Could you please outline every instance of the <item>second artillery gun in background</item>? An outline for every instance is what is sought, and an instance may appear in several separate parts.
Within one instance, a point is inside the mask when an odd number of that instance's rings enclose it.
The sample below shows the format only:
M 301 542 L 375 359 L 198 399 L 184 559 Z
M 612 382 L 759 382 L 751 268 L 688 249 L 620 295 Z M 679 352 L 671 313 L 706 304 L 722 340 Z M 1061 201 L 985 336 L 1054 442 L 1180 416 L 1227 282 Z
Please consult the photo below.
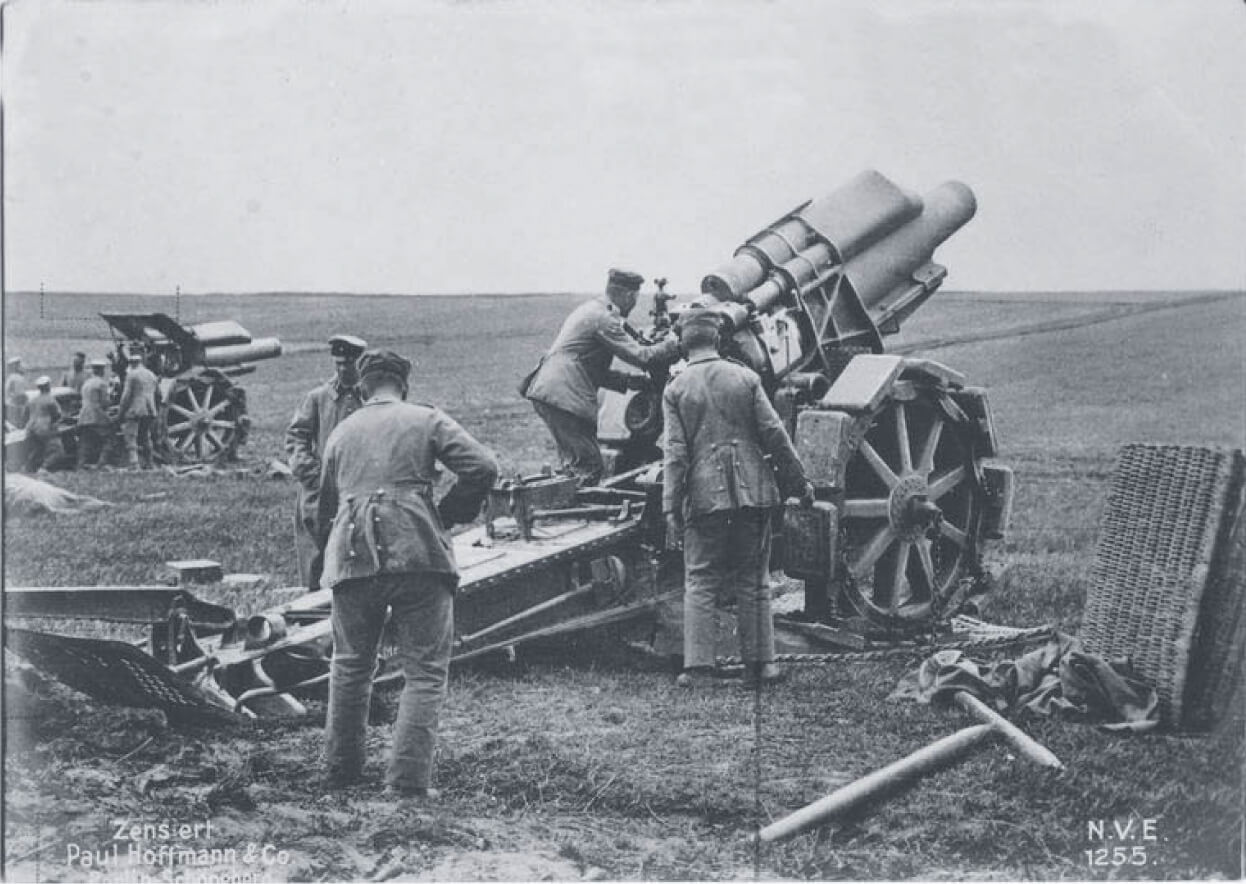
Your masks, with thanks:
M 250 428 L 245 390 L 231 379 L 255 371 L 252 362 L 282 355 L 281 341 L 274 337 L 253 339 L 249 332 L 234 320 L 220 320 L 185 326 L 163 313 L 127 314 L 101 313 L 112 333 L 114 348 L 108 357 L 115 375 L 109 397 L 115 414 L 128 365 L 128 354 L 136 351 L 159 380 L 158 448 L 155 458 L 166 463 L 201 463 L 236 459 L 237 448 L 245 442 Z M 77 450 L 77 420 L 82 405 L 80 392 L 70 387 L 56 387 L 52 391 L 63 414 L 59 435 L 66 456 L 60 466 L 72 466 Z M 24 461 L 25 429 L 5 430 L 6 462 L 16 468 Z M 106 444 L 104 460 L 122 462 L 124 447 L 118 431 Z
M 114 334 L 115 352 L 111 359 L 114 371 L 123 381 L 126 368 L 126 353 L 139 352 L 145 365 L 160 379 L 161 402 L 159 428 L 166 459 L 173 462 L 201 462 L 235 458 L 238 447 L 245 442 L 250 428 L 245 390 L 230 379 L 256 370 L 249 362 L 281 356 L 281 342 L 275 337 L 253 339 L 248 331 L 234 320 L 218 320 L 185 327 L 164 313 L 145 314 L 100 314 Z

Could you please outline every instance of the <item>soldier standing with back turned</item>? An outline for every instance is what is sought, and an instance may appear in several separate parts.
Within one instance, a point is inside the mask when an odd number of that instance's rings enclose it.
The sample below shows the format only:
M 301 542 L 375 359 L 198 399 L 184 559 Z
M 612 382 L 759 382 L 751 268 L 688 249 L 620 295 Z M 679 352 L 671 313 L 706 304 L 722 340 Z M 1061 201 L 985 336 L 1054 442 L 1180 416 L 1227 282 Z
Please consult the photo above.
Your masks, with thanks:
M 497 476 L 494 457 L 450 417 L 434 407 L 406 402 L 410 362 L 395 353 L 372 350 L 359 359 L 359 374 L 367 402 L 333 431 L 323 451 L 318 523 L 325 538 L 323 582 L 334 592 L 331 613 L 333 644 L 326 729 L 326 785 L 336 789 L 359 781 L 364 763 L 367 716 L 379 643 L 388 618 L 404 677 L 386 782 L 396 797 L 423 798 L 436 797 L 430 786 L 439 712 L 446 693 L 453 630 L 453 601 L 458 575 L 449 527 L 472 521 Z M 457 476 L 456 483 L 435 506 L 433 492 L 438 461 Z
M 77 424 L 78 440 L 77 465 L 79 469 L 93 469 L 98 465 L 108 437 L 111 421 L 108 413 L 109 401 L 109 388 L 106 373 L 107 363 L 100 358 L 89 362 L 91 374 L 81 386 L 82 404 Z
M 687 368 L 667 385 L 663 399 L 665 427 L 663 511 L 666 519 L 668 544 L 685 549 L 684 669 L 678 684 L 690 687 L 713 679 L 716 597 L 731 591 L 736 596 L 741 652 L 746 668 L 746 684 L 775 681 L 781 674 L 775 664 L 768 575 L 771 539 L 771 511 L 781 504 L 775 473 L 786 494 L 811 504 L 814 492 L 787 432 L 764 391 L 759 376 L 745 366 L 721 358 L 718 353 L 719 319 L 711 310 L 694 310 L 681 321 L 681 343 L 688 359 Z
M 366 341 L 350 335 L 335 335 L 329 339 L 330 353 L 335 365 L 335 376 L 306 394 L 295 413 L 285 435 L 285 446 L 291 471 L 300 484 L 295 507 L 295 550 L 301 582 L 311 590 L 319 589 L 322 558 L 317 543 L 317 504 L 323 448 L 334 428 L 361 406 L 356 361 L 366 348 Z
M 150 469 L 156 444 L 155 434 L 159 403 L 159 392 L 158 381 L 154 373 L 142 363 L 142 354 L 137 350 L 131 350 L 128 356 L 128 366 L 119 403 L 118 418 L 121 424 L 127 452 L 127 463 L 130 468 L 137 468 L 141 464 L 143 469 Z

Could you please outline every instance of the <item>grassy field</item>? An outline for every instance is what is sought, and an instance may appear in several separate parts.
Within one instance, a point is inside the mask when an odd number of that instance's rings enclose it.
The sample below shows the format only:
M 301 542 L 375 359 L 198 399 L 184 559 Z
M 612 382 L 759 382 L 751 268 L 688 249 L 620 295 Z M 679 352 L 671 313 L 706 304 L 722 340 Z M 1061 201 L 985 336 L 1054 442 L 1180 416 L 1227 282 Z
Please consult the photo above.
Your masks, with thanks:
M 390 876 L 673 879 L 734 877 L 992 879 L 1198 878 L 1241 875 L 1241 739 L 1161 735 L 1129 739 L 1050 720 L 1026 725 L 1069 766 L 1059 776 L 1038 772 L 994 747 L 862 817 L 757 852 L 747 839 L 754 828 L 961 725 L 958 717 L 922 706 L 882 702 L 908 665 L 904 661 L 805 668 L 759 700 L 734 688 L 688 698 L 663 673 L 617 649 L 570 646 L 555 660 L 536 656 L 507 671 L 457 673 L 443 724 L 438 778 L 447 798 L 431 811 L 388 806 L 369 787 L 327 797 L 313 785 L 320 734 L 307 723 L 232 733 L 171 730 L 155 716 L 93 707 L 73 714 L 63 692 L 10 718 L 6 779 L 6 857 L 10 876 L 73 879 L 63 859 L 67 838 L 106 846 L 112 815 L 187 820 L 212 816 L 219 846 L 262 837 L 291 852 L 290 879 L 377 878 Z M 157 583 L 168 559 L 214 557 L 232 571 L 269 574 L 268 590 L 241 592 L 211 586 L 202 594 L 246 612 L 265 607 L 296 577 L 290 539 L 291 486 L 261 477 L 300 395 L 330 370 L 324 339 L 333 332 L 354 332 L 415 359 L 413 398 L 439 404 L 494 449 L 506 470 L 529 470 L 555 458 L 541 424 L 513 390 L 577 297 L 562 295 L 466 298 L 307 296 L 156 298 L 52 295 L 10 297 L 5 304 L 6 351 L 23 355 L 34 374 L 58 368 L 72 349 L 103 352 L 108 338 L 96 311 L 177 310 L 184 322 L 233 317 L 257 335 L 278 335 L 288 352 L 245 379 L 256 431 L 243 456 L 255 474 L 190 480 L 161 473 L 57 475 L 57 484 L 113 502 L 115 508 L 71 517 L 5 521 L 5 578 L 11 584 Z M 1016 469 L 1019 487 L 1011 535 L 988 555 L 1005 576 L 983 615 L 1000 623 L 1078 627 L 1106 484 L 1117 446 L 1132 440 L 1242 446 L 1246 298 L 1240 295 L 1127 293 L 1006 295 L 943 293 L 911 318 L 894 345 L 948 363 L 990 390 L 1005 460 Z M 1148 845 L 1149 865 L 1123 870 L 1088 866 L 1088 820 L 1156 818 L 1160 841 Z M 182 780 L 152 778 L 152 770 L 177 770 Z M 378 758 L 388 730 L 372 729 Z

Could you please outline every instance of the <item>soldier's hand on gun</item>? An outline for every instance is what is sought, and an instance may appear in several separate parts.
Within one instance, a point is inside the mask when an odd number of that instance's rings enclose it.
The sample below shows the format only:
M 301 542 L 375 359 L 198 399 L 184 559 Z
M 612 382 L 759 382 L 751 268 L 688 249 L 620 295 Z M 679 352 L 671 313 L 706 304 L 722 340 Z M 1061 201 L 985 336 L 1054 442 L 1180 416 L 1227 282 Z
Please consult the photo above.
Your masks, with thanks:
M 807 509 L 812 507 L 815 501 L 815 490 L 812 483 L 806 482 L 800 496 L 799 500 L 801 506 Z
M 666 523 L 665 538 L 665 544 L 667 549 L 674 550 L 683 550 L 683 544 L 684 527 L 683 520 L 679 515 L 672 513 L 668 513 L 665 518 Z
M 648 376 L 636 374 L 627 374 L 625 382 L 626 389 L 630 390 L 641 391 L 647 389 L 650 385 Z

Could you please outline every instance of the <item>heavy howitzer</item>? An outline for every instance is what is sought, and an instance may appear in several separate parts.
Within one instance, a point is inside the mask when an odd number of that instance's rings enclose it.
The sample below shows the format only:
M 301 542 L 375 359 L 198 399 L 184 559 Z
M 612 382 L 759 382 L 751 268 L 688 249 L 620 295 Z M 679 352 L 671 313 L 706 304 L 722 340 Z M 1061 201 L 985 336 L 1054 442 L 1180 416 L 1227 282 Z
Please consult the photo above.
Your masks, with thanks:
M 981 540 L 1003 536 L 1011 506 L 1012 474 L 1007 468 L 985 462 L 996 455 L 995 433 L 985 390 L 966 386 L 964 376 L 936 362 L 883 355 L 883 341 L 940 287 L 947 270 L 931 260 L 935 249 L 973 216 L 977 204 L 968 186 L 947 181 L 922 198 L 899 187 L 877 172 L 866 172 L 825 197 L 802 204 L 742 244 L 730 261 L 704 277 L 698 302 L 721 315 L 723 354 L 756 370 L 788 428 L 818 490 L 819 505 L 811 510 L 788 508 L 784 531 L 785 571 L 806 582 L 806 615 L 819 620 L 857 616 L 888 627 L 926 627 L 949 613 L 958 590 L 979 575 Z M 601 434 L 624 468 L 657 459 L 661 427 L 660 397 L 665 376 L 656 376 L 650 389 L 604 407 Z M 671 307 L 676 323 L 687 305 Z
M 275 337 L 253 339 L 246 329 L 231 319 L 184 326 L 163 313 L 135 314 L 100 313 L 112 333 L 113 349 L 108 355 L 114 375 L 109 394 L 114 411 L 118 404 L 131 353 L 139 354 L 143 362 L 159 379 L 159 408 L 157 436 L 161 443 L 154 456 L 166 462 L 185 463 L 232 460 L 248 435 L 250 426 L 245 389 L 231 379 L 255 371 L 254 361 L 275 358 L 282 354 L 281 342 Z M 52 391 L 64 415 L 58 432 L 70 466 L 77 448 L 77 418 L 82 405 L 79 391 L 59 386 Z M 21 463 L 25 432 L 16 429 L 5 434 L 6 459 L 11 463 Z M 118 457 L 124 448 L 118 431 L 108 442 L 104 457 Z
M 275 337 L 253 339 L 249 332 L 234 320 L 222 320 L 184 326 L 163 313 L 144 314 L 100 314 L 113 332 L 115 348 L 111 363 L 119 379 L 124 380 L 127 353 L 139 352 L 145 365 L 160 378 L 161 403 L 159 429 L 165 444 L 165 456 L 172 461 L 195 462 L 235 458 L 238 447 L 245 442 L 250 428 L 245 390 L 230 379 L 254 371 L 254 361 L 279 357 L 282 352 L 281 342 Z
M 937 289 L 946 272 L 931 261 L 933 249 L 973 215 L 974 197 L 964 185 L 946 184 L 922 199 L 869 172 L 825 198 L 802 205 L 745 243 L 726 266 L 704 278 L 702 296 L 724 318 L 724 352 L 755 369 L 789 425 L 818 496 L 813 507 L 790 506 L 785 514 L 783 569 L 805 582 L 805 621 L 793 624 L 785 650 L 813 650 L 826 638 L 848 645 L 941 630 L 955 609 L 959 591 L 978 577 L 980 541 L 1003 533 L 1011 497 L 1011 473 L 986 461 L 996 453 L 994 432 L 984 391 L 966 386 L 959 373 L 933 362 L 882 354 L 882 339 Z M 678 555 L 665 553 L 661 507 L 660 373 L 649 390 L 606 401 L 600 435 L 614 456 L 615 474 L 595 488 L 578 488 L 575 479 L 548 473 L 505 481 L 492 491 L 483 522 L 453 538 L 462 580 L 456 600 L 455 660 L 459 663 L 512 650 L 527 642 L 625 625 L 646 647 L 677 654 L 683 571 Z M 165 694 L 253 711 L 298 710 L 289 693 L 316 688 L 327 680 L 330 592 L 302 596 L 241 624 L 222 614 L 196 639 L 194 604 L 171 592 L 152 628 L 150 650 L 160 661 Z M 71 665 L 85 654 L 132 656 L 129 648 L 80 647 L 84 639 L 13 632 L 18 649 L 53 668 L 58 661 L 89 690 L 91 667 Z M 9 611 L 26 609 L 31 616 L 56 616 L 61 599 L 34 592 L 23 602 L 12 591 Z M 653 327 L 636 332 L 647 339 L 669 332 L 667 320 L 687 309 L 657 300 Z M 149 690 L 151 673 L 135 678 L 134 691 Z M 377 680 L 395 677 L 383 666 Z

